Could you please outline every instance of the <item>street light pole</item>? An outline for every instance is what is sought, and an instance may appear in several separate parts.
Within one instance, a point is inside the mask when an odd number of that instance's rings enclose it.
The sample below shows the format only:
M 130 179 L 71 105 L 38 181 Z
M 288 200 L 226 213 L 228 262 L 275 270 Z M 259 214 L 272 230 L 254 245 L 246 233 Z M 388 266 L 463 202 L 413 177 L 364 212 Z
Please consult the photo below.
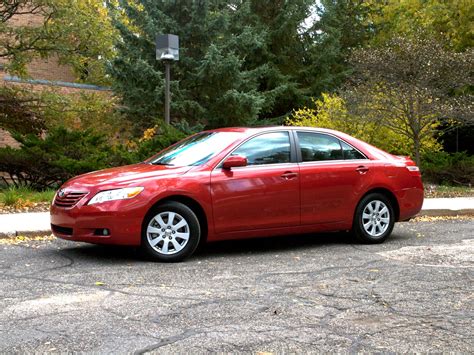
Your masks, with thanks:
M 171 34 L 166 34 L 162 35 L 158 35 L 156 39 L 156 59 L 164 62 L 165 68 L 165 123 L 170 125 L 170 71 L 171 61 L 179 61 L 179 37 L 175 35 Z
M 166 60 L 168 61 L 165 61 L 165 122 L 166 124 L 170 124 L 170 61 Z

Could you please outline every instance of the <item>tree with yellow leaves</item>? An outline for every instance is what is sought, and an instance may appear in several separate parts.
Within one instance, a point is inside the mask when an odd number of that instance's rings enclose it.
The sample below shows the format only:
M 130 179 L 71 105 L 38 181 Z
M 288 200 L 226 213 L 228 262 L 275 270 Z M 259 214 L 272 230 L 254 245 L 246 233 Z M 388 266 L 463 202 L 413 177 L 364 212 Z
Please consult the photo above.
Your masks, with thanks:
M 385 43 L 395 36 L 399 36 L 416 38 L 420 36 L 420 31 L 426 36 L 434 38 L 448 44 L 452 48 L 457 51 L 463 51 L 474 46 L 474 2 L 470 0 L 452 0 L 448 1 L 432 0 L 388 0 L 384 1 L 370 0 L 364 3 L 370 9 L 368 17 L 375 29 L 374 43 Z
M 413 153 L 412 146 L 406 138 L 402 135 L 389 129 L 379 120 L 349 112 L 345 99 L 341 96 L 334 94 L 323 93 L 321 98 L 317 100 L 313 98 L 313 105 L 295 110 L 287 121 L 289 125 L 327 128 L 344 132 L 394 154 L 401 154 L 405 155 Z M 421 149 L 423 152 L 436 150 L 440 150 L 440 145 L 432 135 L 431 137 L 424 137 L 421 143 Z M 376 102 L 375 98 L 367 97 L 368 102 Z
M 0 60 L 6 63 L 5 68 L 9 73 L 22 76 L 28 76 L 27 65 L 34 58 L 46 58 L 53 55 L 58 56 L 60 62 L 72 65 L 79 79 L 89 83 L 100 84 L 109 83 L 105 73 L 105 63 L 114 55 L 113 46 L 116 36 L 116 32 L 111 23 L 105 3 L 99 0 L 3 0 L 0 4 Z M 21 17 L 28 17 L 23 21 Z

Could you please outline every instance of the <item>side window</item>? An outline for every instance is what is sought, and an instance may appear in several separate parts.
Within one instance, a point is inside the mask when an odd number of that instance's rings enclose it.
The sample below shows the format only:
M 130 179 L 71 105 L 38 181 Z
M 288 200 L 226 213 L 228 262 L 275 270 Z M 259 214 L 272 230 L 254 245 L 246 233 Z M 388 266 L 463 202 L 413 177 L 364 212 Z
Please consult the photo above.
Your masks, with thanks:
M 341 142 L 341 143 L 343 151 L 344 159 L 348 160 L 351 159 L 367 159 L 366 157 L 354 148 L 348 144 L 342 141 Z
M 251 139 L 243 144 L 232 153 L 232 155 L 240 155 L 246 157 L 248 161 L 248 165 L 256 165 L 269 164 L 286 163 L 290 162 L 290 147 L 289 132 L 274 132 L 272 133 L 263 134 Z
M 324 134 L 305 132 L 297 132 L 303 162 L 316 161 L 339 160 L 343 160 L 343 155 L 340 142 L 337 138 Z

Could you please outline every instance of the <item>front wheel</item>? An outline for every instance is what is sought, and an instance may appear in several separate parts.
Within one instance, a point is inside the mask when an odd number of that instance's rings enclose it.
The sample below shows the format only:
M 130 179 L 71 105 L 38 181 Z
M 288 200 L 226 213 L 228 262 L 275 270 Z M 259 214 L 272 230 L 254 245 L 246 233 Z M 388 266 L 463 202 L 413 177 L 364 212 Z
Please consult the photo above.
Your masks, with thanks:
M 178 202 L 171 201 L 162 204 L 151 210 L 145 218 L 142 230 L 142 237 L 141 246 L 143 251 L 150 257 L 155 260 L 167 262 L 175 262 L 180 261 L 191 255 L 195 250 L 199 243 L 201 231 L 199 220 L 194 212 L 187 206 Z
M 353 225 L 353 232 L 356 238 L 362 242 L 367 243 L 381 243 L 390 235 L 393 229 L 395 221 L 395 217 L 394 210 L 391 203 L 387 197 L 378 193 L 371 193 L 363 198 L 359 203 L 356 209 Z

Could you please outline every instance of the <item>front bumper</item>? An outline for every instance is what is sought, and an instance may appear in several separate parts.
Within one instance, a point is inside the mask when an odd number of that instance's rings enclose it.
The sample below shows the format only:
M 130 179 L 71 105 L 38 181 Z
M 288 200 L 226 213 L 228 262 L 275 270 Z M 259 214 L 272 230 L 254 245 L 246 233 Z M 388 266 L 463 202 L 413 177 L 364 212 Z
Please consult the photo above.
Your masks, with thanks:
M 98 244 L 106 244 L 127 245 L 136 246 L 140 245 L 141 235 L 141 225 L 147 209 L 141 205 L 138 199 L 112 201 L 93 205 L 86 205 L 86 198 L 84 198 L 71 208 L 60 207 L 53 204 L 50 210 L 50 217 L 52 233 L 57 237 L 67 240 L 77 241 Z M 109 231 L 108 235 L 102 235 L 97 232 L 106 229 Z

